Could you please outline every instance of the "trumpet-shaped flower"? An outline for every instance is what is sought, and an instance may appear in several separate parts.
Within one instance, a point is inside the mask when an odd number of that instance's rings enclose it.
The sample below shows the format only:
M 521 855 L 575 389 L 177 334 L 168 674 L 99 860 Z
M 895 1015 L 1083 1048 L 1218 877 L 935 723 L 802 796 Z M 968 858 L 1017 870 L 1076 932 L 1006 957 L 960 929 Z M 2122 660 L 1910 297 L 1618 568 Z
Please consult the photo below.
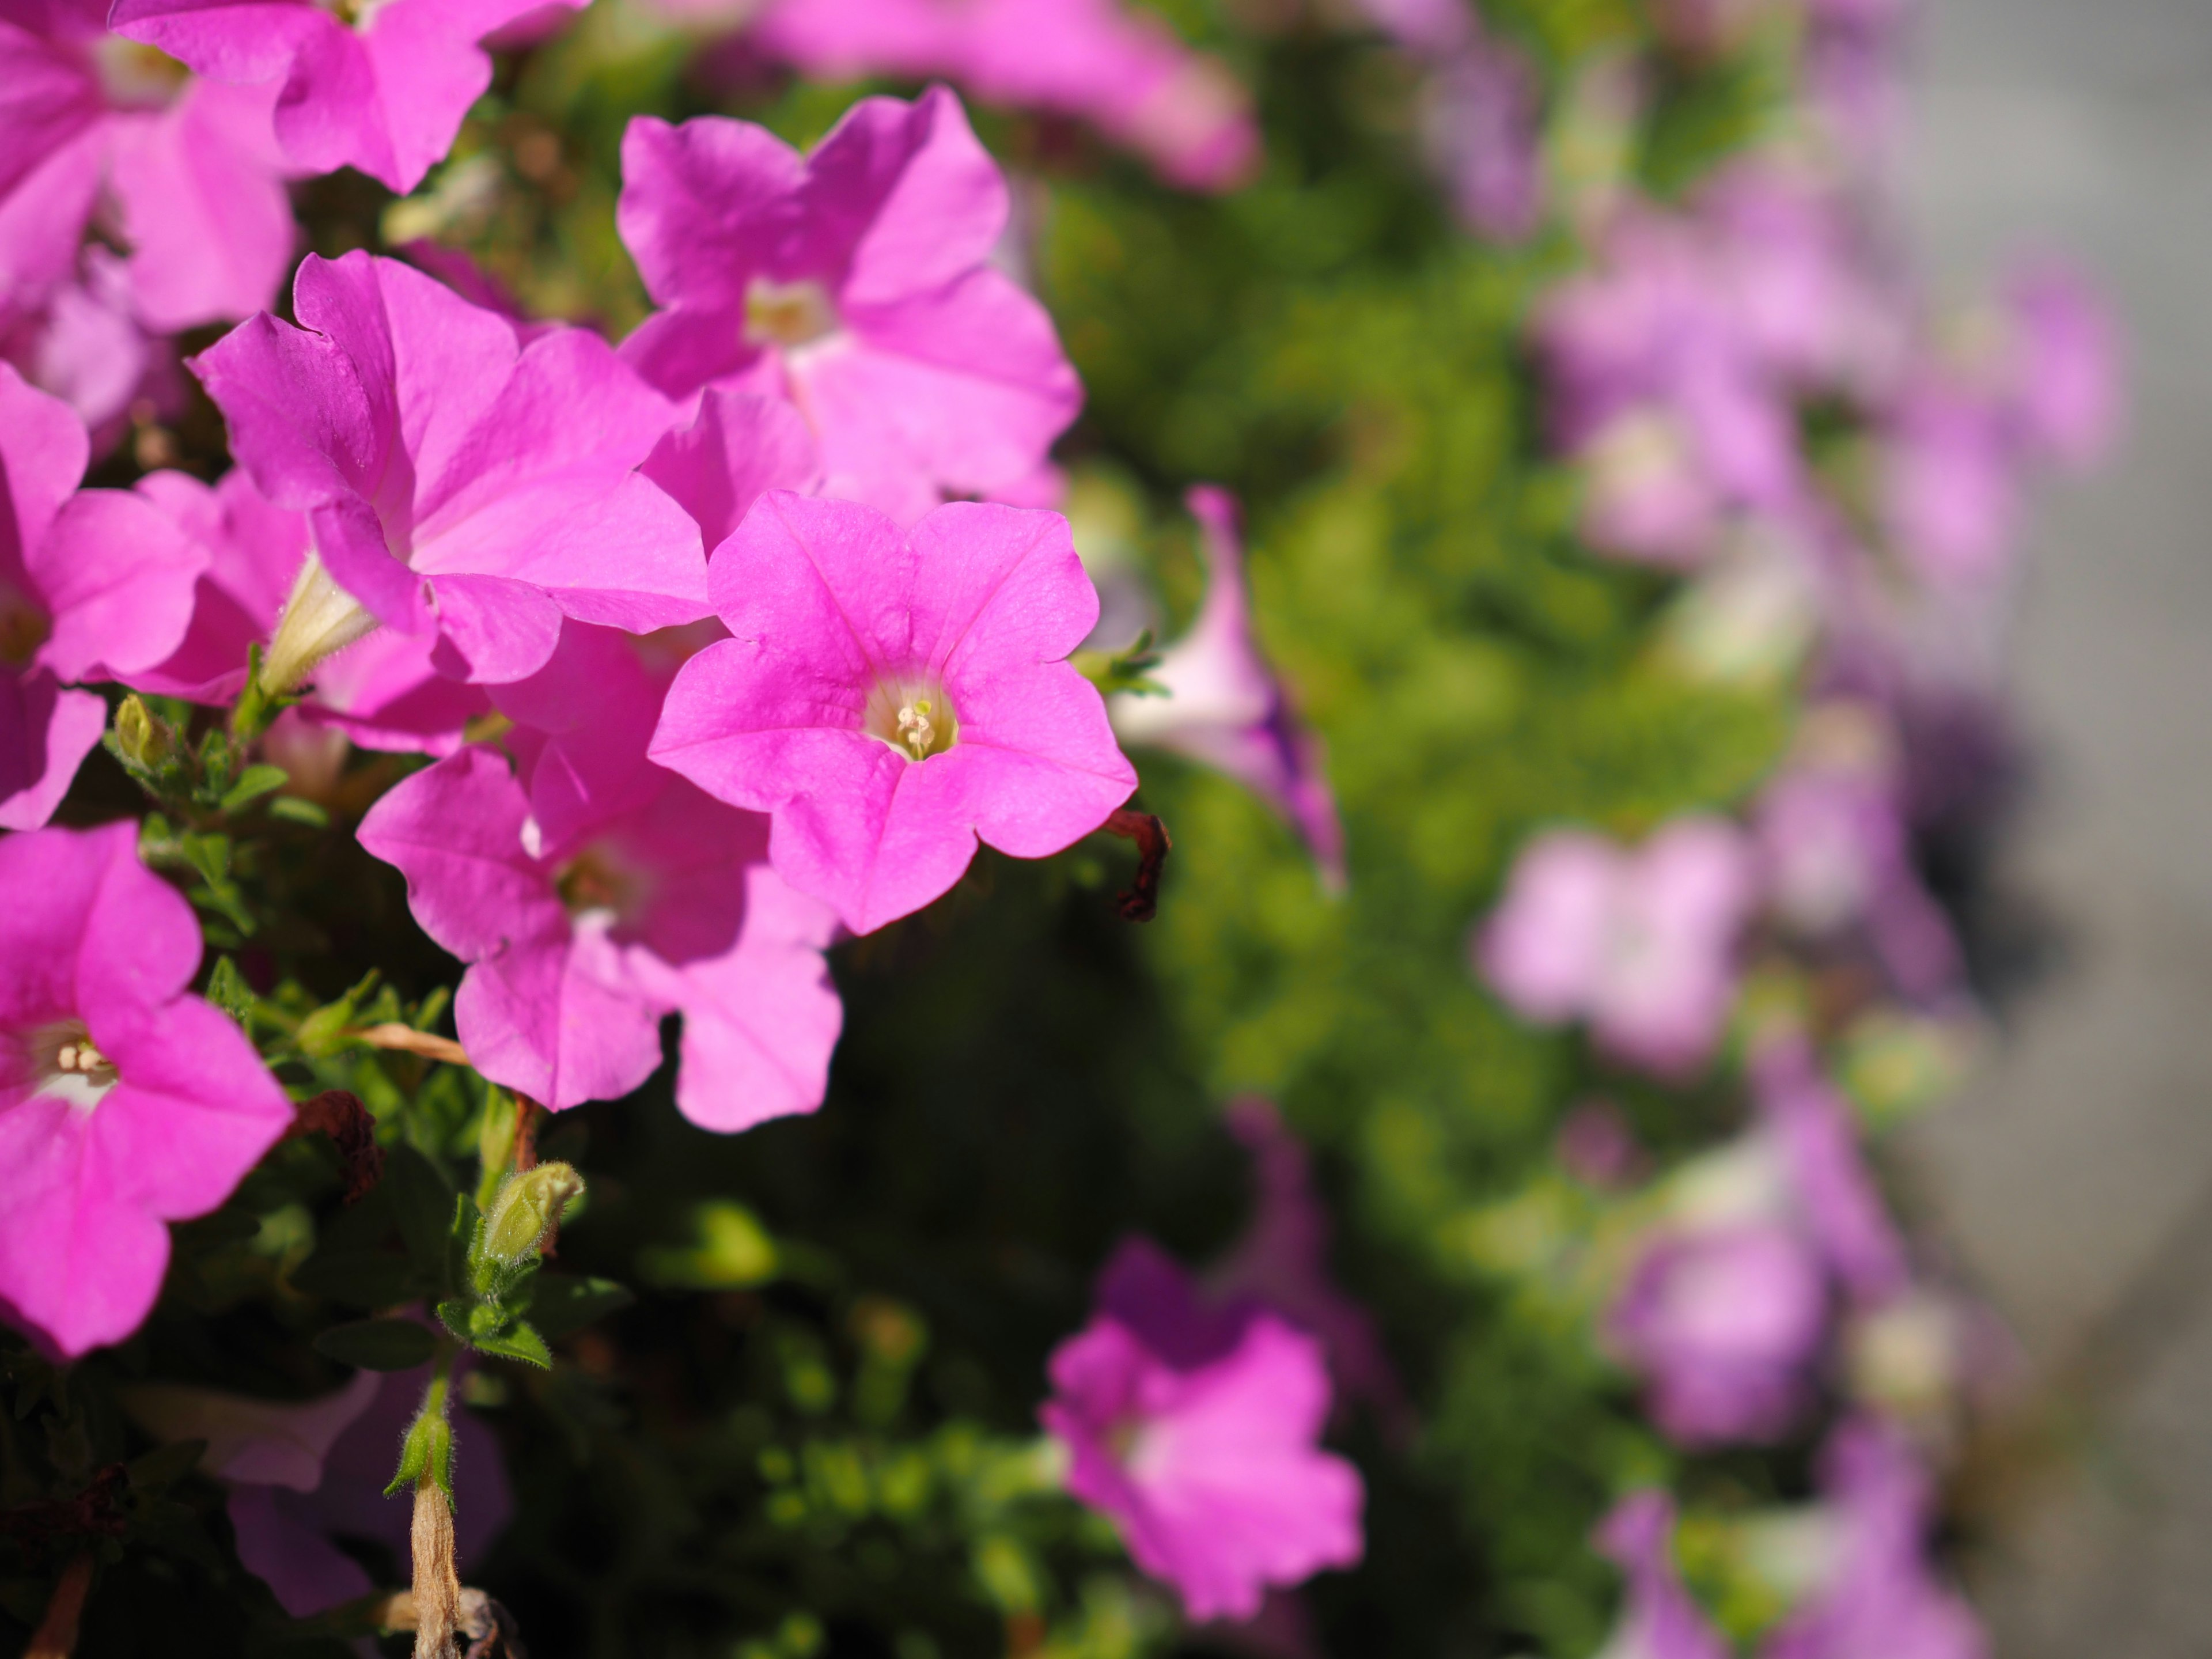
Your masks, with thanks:
M 179 472 L 157 471 L 140 480 L 136 490 L 210 556 L 208 568 L 197 584 L 190 629 L 175 652 L 160 664 L 127 677 L 134 689 L 210 702 L 227 702 L 239 693 L 246 674 L 249 647 L 270 641 L 310 552 L 307 515 L 271 507 L 242 469 L 234 469 L 212 488 Z M 431 663 L 435 637 L 380 629 L 320 662 L 313 671 L 313 689 L 297 713 L 310 724 L 334 727 L 366 748 L 447 754 L 459 746 L 466 721 L 492 708 L 483 690 L 440 676 Z
M 1729 1659 L 1730 1650 L 1692 1597 L 1673 1559 L 1674 1515 L 1672 1501 L 1662 1492 L 1649 1490 L 1624 1498 L 1602 1523 L 1594 1540 L 1600 1550 L 1620 1567 L 1626 1579 L 1624 1607 L 1613 1634 L 1602 1651 L 1602 1659 Z
M 1137 1565 L 1176 1589 L 1192 1620 L 1252 1618 L 1269 1586 L 1293 1586 L 1323 1568 L 1349 1566 L 1361 1558 L 1363 1489 L 1358 1472 L 1317 1445 L 1329 1408 L 1329 1379 L 1320 1344 L 1266 1311 L 1218 1311 L 1204 1306 L 1178 1266 L 1141 1239 L 1126 1244 L 1100 1279 L 1098 1312 L 1088 1328 L 1060 1346 L 1048 1364 L 1054 1393 L 1040 1412 L 1045 1427 L 1069 1453 L 1068 1490 L 1112 1518 Z
M 1898 1431 L 1873 1419 L 1849 1420 L 1834 1434 L 1821 1456 L 1821 1481 L 1832 1528 L 1832 1558 L 1820 1586 L 1779 1627 L 1761 1650 L 1761 1659 L 1986 1659 L 1990 1643 L 1967 1602 L 1937 1577 L 1927 1556 L 1927 1539 L 1931 1516 L 1931 1485 L 1926 1471 Z
M 1080 387 L 1043 307 L 988 262 L 1010 212 L 1006 182 L 949 92 L 936 88 L 912 104 L 876 97 L 860 102 L 806 158 L 757 126 L 721 118 L 700 118 L 677 126 L 641 117 L 625 135 L 619 228 L 659 311 L 623 347 L 624 356 L 664 392 L 686 398 L 712 382 L 789 399 L 814 431 L 828 493 L 865 501 L 909 523 L 951 494 L 988 494 L 1024 483 L 1080 407 Z
M 515 20 L 552 6 L 579 9 L 584 0 L 116 0 L 108 21 L 118 34 L 160 48 L 216 82 L 266 84 L 276 89 L 274 131 L 289 164 L 306 173 L 325 173 L 351 165 L 403 194 L 412 190 L 451 148 L 468 109 L 490 84 L 493 66 L 479 43 Z
M 1205 601 L 1189 632 L 1164 653 L 1151 676 L 1168 695 L 1121 694 L 1110 704 L 1115 729 L 1123 741 L 1165 748 L 1219 770 L 1257 793 L 1295 827 L 1332 886 L 1345 880 L 1343 835 L 1318 738 L 1301 722 L 1280 680 L 1261 653 L 1251 622 L 1237 509 L 1234 499 L 1219 489 L 1201 486 L 1189 491 L 1186 502 L 1203 530 L 1208 580 Z
M 821 957 L 835 925 L 826 908 L 791 890 L 766 865 L 767 821 L 723 805 L 644 758 L 663 687 L 620 634 L 569 624 L 557 654 L 539 676 L 499 691 L 520 772 L 489 748 L 469 747 L 401 783 L 373 808 L 359 830 L 363 846 L 406 874 L 413 914 L 430 935 L 470 965 L 455 1003 L 459 1039 L 480 1072 L 555 1109 L 629 1094 L 659 1066 L 660 1018 L 679 1012 L 684 1019 L 676 1091 L 678 1107 L 702 1126 L 729 1132 L 819 1105 L 842 1013 Z
M 1727 1018 L 1735 984 L 1735 949 L 1753 897 L 1753 857 L 1741 833 L 1723 820 L 1692 817 L 1672 822 L 1632 853 L 1583 830 L 1552 831 L 1523 852 L 1514 868 L 1504 901 L 1479 935 L 1476 955 L 1485 978 L 1510 1006 L 1528 1018 L 1550 1024 L 1583 1018 L 1600 1045 L 1626 1060 L 1665 1074 L 1692 1071 L 1709 1055 Z
M 733 637 L 706 647 L 679 671 L 652 741 L 652 757 L 728 804 L 772 816 L 769 859 L 792 886 L 828 902 L 853 932 L 866 933 L 932 902 L 959 880 L 981 841 L 1018 858 L 1048 857 L 1095 829 L 1133 792 L 1137 776 L 1115 744 L 1101 696 L 1065 659 L 1091 630 L 1099 605 L 1061 518 L 1051 513 L 967 502 L 942 506 L 907 533 L 869 507 L 769 492 L 716 553 L 710 573 L 716 610 Z
M 1145 155 L 1170 183 L 1201 190 L 1227 189 L 1249 177 L 1259 159 L 1259 140 L 1249 96 L 1217 62 L 1189 52 L 1161 21 L 1114 0 L 781 0 L 759 22 L 753 37 L 761 48 L 817 77 L 842 80 L 885 74 L 918 80 L 943 76 L 985 101 L 1040 109 L 1088 120 L 1109 137 Z
M 194 80 L 157 54 L 106 33 L 106 6 L 94 0 L 52 0 L 46 4 L 10 8 L 0 20 L 0 126 L 10 137 L 0 157 L 0 317 L 37 308 L 75 272 L 86 229 L 104 204 L 129 252 L 125 262 L 133 312 L 148 328 L 163 332 L 251 313 L 273 298 L 292 252 L 295 233 L 270 124 L 274 88 L 227 87 Z
M 696 523 L 636 469 L 671 428 L 675 413 L 595 336 L 577 328 L 534 331 L 526 343 L 512 320 L 471 305 L 429 276 L 397 262 L 355 252 L 332 263 L 311 255 L 295 282 L 297 328 L 264 314 L 249 319 L 192 363 L 229 422 L 234 455 L 270 503 L 307 514 L 315 555 L 301 568 L 273 644 L 266 674 L 280 688 L 295 684 L 324 657 L 381 625 L 432 641 L 431 661 L 447 678 L 490 684 L 527 678 L 551 656 L 563 617 L 641 632 L 696 620 L 706 612 L 705 568 Z
M 13 368 L 0 363 L 0 828 L 32 829 L 46 822 L 106 724 L 105 707 L 97 696 L 63 689 L 66 682 L 122 678 L 157 663 L 176 648 L 190 620 L 193 586 L 208 556 L 135 494 L 110 490 L 75 491 L 89 455 L 86 428 L 65 404 L 28 386 Z
M 127 1337 L 147 1316 L 161 1288 L 170 1249 L 165 1222 L 201 1215 L 217 1207 L 294 1119 L 289 1102 L 235 1024 L 202 1000 L 185 994 L 202 956 L 200 930 L 185 900 L 138 862 L 135 823 L 82 833 L 49 829 L 0 839 L 0 889 L 10 896 L 0 914 L 0 1166 L 10 1173 L 0 1189 L 0 1309 L 52 1350 L 71 1357 Z

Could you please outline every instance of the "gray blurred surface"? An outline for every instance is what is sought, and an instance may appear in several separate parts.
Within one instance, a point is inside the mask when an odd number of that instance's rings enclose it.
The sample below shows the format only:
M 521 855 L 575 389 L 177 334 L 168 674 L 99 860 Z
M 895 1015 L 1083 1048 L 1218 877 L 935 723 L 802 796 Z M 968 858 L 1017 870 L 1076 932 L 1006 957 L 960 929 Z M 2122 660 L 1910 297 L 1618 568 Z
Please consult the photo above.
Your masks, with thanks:
M 2131 432 L 2118 460 L 2092 482 L 2045 491 L 2036 512 L 2009 677 L 2042 772 L 2006 869 L 2063 928 L 2066 959 L 2014 1008 L 2013 1029 L 1971 1093 L 1916 1133 L 1912 1150 L 1953 1246 L 2045 1372 L 2093 1364 L 2103 1378 L 2059 1461 L 2009 1499 L 2007 1521 L 1976 1577 L 2003 1659 L 2193 1659 L 2212 1653 L 2212 0 L 1928 0 L 1904 186 L 1920 249 L 1938 285 L 1960 293 L 2023 250 L 2064 252 L 2103 281 L 2130 335 Z

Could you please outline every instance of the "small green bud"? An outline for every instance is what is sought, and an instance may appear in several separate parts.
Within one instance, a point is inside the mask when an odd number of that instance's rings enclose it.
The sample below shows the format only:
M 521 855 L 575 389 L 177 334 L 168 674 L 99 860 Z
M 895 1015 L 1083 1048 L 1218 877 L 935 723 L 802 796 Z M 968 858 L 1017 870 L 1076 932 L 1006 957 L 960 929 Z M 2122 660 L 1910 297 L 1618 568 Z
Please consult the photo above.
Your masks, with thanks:
M 480 1255 L 501 1267 L 512 1267 L 537 1254 L 549 1233 L 557 1226 L 566 1206 L 584 1193 L 584 1182 L 572 1165 L 555 1161 L 511 1175 L 501 1186 L 484 1224 Z
M 451 1426 L 445 1414 L 444 1384 L 434 1384 L 434 1399 L 428 1399 L 404 1437 L 398 1469 L 385 1494 L 392 1496 L 408 1486 L 434 1485 L 450 1498 L 452 1494 L 451 1462 L 453 1437 Z
M 159 766 L 174 753 L 173 735 L 165 723 L 154 714 L 139 696 L 135 693 L 125 696 L 114 718 L 115 741 L 123 758 L 131 764 L 149 769 Z

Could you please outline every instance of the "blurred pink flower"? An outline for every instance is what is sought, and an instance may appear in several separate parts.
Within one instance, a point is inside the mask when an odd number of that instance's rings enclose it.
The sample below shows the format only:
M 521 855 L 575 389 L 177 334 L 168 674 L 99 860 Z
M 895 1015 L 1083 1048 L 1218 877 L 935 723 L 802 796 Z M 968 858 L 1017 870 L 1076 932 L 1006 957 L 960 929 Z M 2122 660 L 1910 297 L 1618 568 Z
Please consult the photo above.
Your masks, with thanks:
M 2081 276 L 2060 263 L 2044 261 L 2021 269 L 2008 283 L 2001 301 L 2008 343 L 2005 368 L 2014 428 L 2029 454 L 2075 468 L 2091 466 L 2108 452 L 2121 427 L 2122 379 L 2118 326 L 2099 292 Z
M 1259 161 L 1259 139 L 1248 95 L 1217 61 L 1190 52 L 1158 17 L 1115 0 L 778 0 L 761 20 L 751 38 L 761 50 L 819 79 L 848 80 L 888 75 L 920 80 L 942 76 L 981 100 L 1074 116 L 1149 158 L 1165 179 L 1188 188 L 1220 191 L 1246 180 Z
M 1899 1431 L 1870 1419 L 1848 1420 L 1831 1438 L 1821 1458 L 1821 1482 L 1835 1528 L 1834 1561 L 1824 1583 L 1780 1626 L 1760 1650 L 1760 1659 L 1984 1659 L 1990 1649 L 1970 1605 L 1936 1577 L 1927 1556 L 1927 1540 L 1932 1517 L 1932 1482 Z
M 126 491 L 75 489 L 88 459 L 83 424 L 63 402 L 28 386 L 12 367 L 0 363 L 0 828 L 32 830 L 48 820 L 106 724 L 106 707 L 98 696 L 61 689 L 64 683 L 123 678 L 160 661 L 180 642 L 191 615 L 193 587 L 208 556 L 143 499 Z
M 138 862 L 137 823 L 125 821 L 88 833 L 46 829 L 0 840 L 0 1166 L 10 1173 L 0 1193 L 0 1310 L 50 1350 L 71 1358 L 126 1337 L 144 1320 L 160 1291 L 171 1247 L 165 1223 L 213 1211 L 294 1121 L 290 1103 L 236 1024 L 205 1001 L 185 994 L 203 954 L 199 927 L 186 900 Z
M 1298 717 L 1279 677 L 1264 657 L 1252 627 L 1237 507 L 1233 496 L 1213 486 L 1199 486 L 1189 490 L 1185 501 L 1201 526 L 1208 578 L 1202 608 L 1187 635 L 1165 651 L 1151 676 L 1168 695 L 1120 694 L 1109 705 L 1115 732 L 1124 742 L 1166 749 L 1218 769 L 1259 795 L 1296 828 L 1332 889 L 1346 883 L 1343 832 L 1325 773 L 1322 744 Z
M 1207 1270 L 1203 1282 L 1212 1300 L 1231 1307 L 1255 1305 L 1282 1316 L 1322 1342 L 1340 1402 L 1364 1401 L 1389 1429 L 1402 1433 L 1411 1427 L 1411 1409 L 1369 1311 L 1339 1287 L 1328 1266 L 1330 1218 L 1313 1184 L 1308 1151 L 1268 1101 L 1247 1097 L 1231 1103 L 1225 1115 L 1230 1131 L 1250 1153 L 1255 1193 L 1251 1219 L 1227 1256 Z
M 315 552 L 303 568 L 271 653 L 271 678 L 292 684 L 323 657 L 380 624 L 434 642 L 430 661 L 442 675 L 481 684 L 513 681 L 535 672 L 552 653 L 563 617 L 641 632 L 695 620 L 706 612 L 705 566 L 696 524 L 660 489 L 635 471 L 674 422 L 674 408 L 637 379 L 597 336 L 570 327 L 538 333 L 525 344 L 510 320 L 469 304 L 431 277 L 398 262 L 355 252 L 332 263 L 310 255 L 295 280 L 296 328 L 264 313 L 239 326 L 192 363 L 229 422 L 234 454 L 272 504 L 307 513 Z
M 1096 621 L 1098 600 L 1057 514 L 962 502 L 939 507 L 907 533 L 869 507 L 776 492 L 764 495 L 712 561 L 715 609 L 734 637 L 708 647 L 680 670 L 652 741 L 652 757 L 729 804 L 773 816 L 769 856 L 792 886 L 830 903 L 854 933 L 866 933 L 933 902 L 961 878 L 981 840 L 1014 857 L 1045 858 L 1097 829 L 1134 790 L 1137 775 L 1116 748 L 1100 695 L 1066 659 Z
M 0 157 L 0 316 L 39 309 L 75 270 L 88 224 L 105 204 L 123 241 L 132 312 L 151 331 L 161 333 L 250 313 L 274 297 L 296 238 L 270 124 L 275 88 L 234 88 L 191 80 L 170 63 L 106 33 L 106 6 L 96 0 L 48 0 L 10 9 L 0 20 L 0 126 L 10 137 Z
M 47 291 L 40 307 L 7 319 L 0 306 L 0 356 L 14 365 L 30 384 L 67 402 L 89 430 L 94 456 L 107 454 L 125 430 L 129 419 L 143 411 L 157 418 L 173 418 L 185 404 L 186 383 L 172 341 L 151 335 L 134 311 L 127 262 L 104 246 L 88 243 L 81 252 L 76 273 Z
M 842 1013 L 821 957 L 836 927 L 827 908 L 792 891 L 766 866 L 767 820 L 722 805 L 645 758 L 665 684 L 619 633 L 569 624 L 553 659 L 537 677 L 498 690 L 501 708 L 518 723 L 507 739 L 520 764 L 514 773 L 494 750 L 472 746 L 403 781 L 373 808 L 359 830 L 362 845 L 407 875 L 410 908 L 425 931 L 470 965 L 455 1004 L 459 1039 L 480 1072 L 556 1109 L 630 1093 L 659 1067 L 660 1018 L 675 1012 L 685 1018 L 675 1095 L 680 1109 L 702 1126 L 727 1132 L 820 1105 Z
M 1081 389 L 1042 306 L 988 263 L 1010 208 L 1004 177 L 971 132 L 957 99 L 940 87 L 911 104 L 880 97 L 858 103 L 807 158 L 756 125 L 711 116 L 675 126 L 646 117 L 632 121 L 625 137 L 619 227 L 652 297 L 661 307 L 623 343 L 623 357 L 671 397 L 688 398 L 709 383 L 790 399 L 814 432 L 827 493 L 863 501 L 909 524 L 951 494 L 990 494 L 1031 476 L 1080 406 Z
M 1753 858 L 1742 833 L 1723 819 L 1693 816 L 1674 820 L 1632 853 L 1589 831 L 1550 831 L 1524 850 L 1514 867 L 1503 901 L 1477 936 L 1475 957 L 1485 980 L 1519 1014 L 1544 1024 L 1584 1018 L 1599 1046 L 1624 1060 L 1665 1075 L 1687 1074 L 1706 1060 L 1721 1034 L 1736 990 L 1736 939 L 1754 898 Z
M 108 21 L 118 34 L 157 47 L 216 82 L 260 84 L 276 92 L 275 132 L 289 165 L 312 173 L 352 166 L 402 194 L 410 191 L 451 148 L 468 109 L 490 85 L 493 65 L 478 43 L 516 20 L 544 9 L 548 0 L 371 0 L 342 9 L 307 0 L 116 0 Z M 572 12 L 585 0 L 556 0 Z
M 307 516 L 271 507 L 243 469 L 234 468 L 212 487 L 174 471 L 149 474 L 135 489 L 210 556 L 197 585 L 191 625 L 179 648 L 160 664 L 126 677 L 134 689 L 211 703 L 227 703 L 238 695 L 246 677 L 249 647 L 270 641 L 309 554 Z M 336 728 L 365 748 L 445 755 L 459 747 L 466 722 L 492 708 L 483 690 L 440 676 L 431 663 L 436 637 L 379 629 L 321 661 L 313 671 L 311 692 L 296 709 L 300 719 Z
M 1597 1548 L 1620 1568 L 1626 1580 L 1623 1613 L 1603 1651 L 1608 1659 L 1730 1659 L 1730 1650 L 1684 1586 L 1673 1558 L 1674 1514 L 1671 1500 L 1662 1492 L 1647 1490 L 1624 1498 L 1601 1524 L 1594 1540 Z
M 1522 54 L 1498 41 L 1474 39 L 1435 66 L 1425 90 L 1423 128 L 1431 161 L 1443 176 L 1462 224 L 1492 241 L 1513 245 L 1526 240 L 1540 226 L 1545 202 L 1545 173 L 1541 143 L 1538 80 Z
M 1048 1365 L 1054 1392 L 1039 1413 L 1045 1427 L 1069 1452 L 1068 1490 L 1112 1518 L 1137 1565 L 1176 1589 L 1191 1619 L 1249 1619 L 1260 1611 L 1267 1587 L 1295 1585 L 1322 1568 L 1350 1566 L 1361 1558 L 1364 1491 L 1357 1471 L 1316 1444 L 1329 1409 L 1329 1382 L 1320 1343 L 1264 1311 L 1216 1312 L 1201 1306 L 1181 1267 L 1143 1240 L 1129 1240 L 1101 1274 L 1097 1312 L 1088 1328 L 1058 1347 Z

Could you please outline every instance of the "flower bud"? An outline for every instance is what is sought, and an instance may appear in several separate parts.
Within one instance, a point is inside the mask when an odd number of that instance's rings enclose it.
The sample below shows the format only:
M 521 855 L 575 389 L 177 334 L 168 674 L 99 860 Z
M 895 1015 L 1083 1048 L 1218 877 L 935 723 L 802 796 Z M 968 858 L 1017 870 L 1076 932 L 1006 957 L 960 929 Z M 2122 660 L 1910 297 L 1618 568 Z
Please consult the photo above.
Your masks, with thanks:
M 501 1188 L 484 1224 L 481 1254 L 503 1268 L 515 1266 L 539 1250 L 545 1237 L 559 1224 L 565 1207 L 584 1192 L 584 1182 L 571 1164 L 554 1161 L 510 1176 Z
M 154 715 L 138 694 L 127 695 L 115 714 L 114 731 L 117 745 L 126 763 L 150 769 L 160 765 L 173 753 L 173 735 L 165 723 Z

